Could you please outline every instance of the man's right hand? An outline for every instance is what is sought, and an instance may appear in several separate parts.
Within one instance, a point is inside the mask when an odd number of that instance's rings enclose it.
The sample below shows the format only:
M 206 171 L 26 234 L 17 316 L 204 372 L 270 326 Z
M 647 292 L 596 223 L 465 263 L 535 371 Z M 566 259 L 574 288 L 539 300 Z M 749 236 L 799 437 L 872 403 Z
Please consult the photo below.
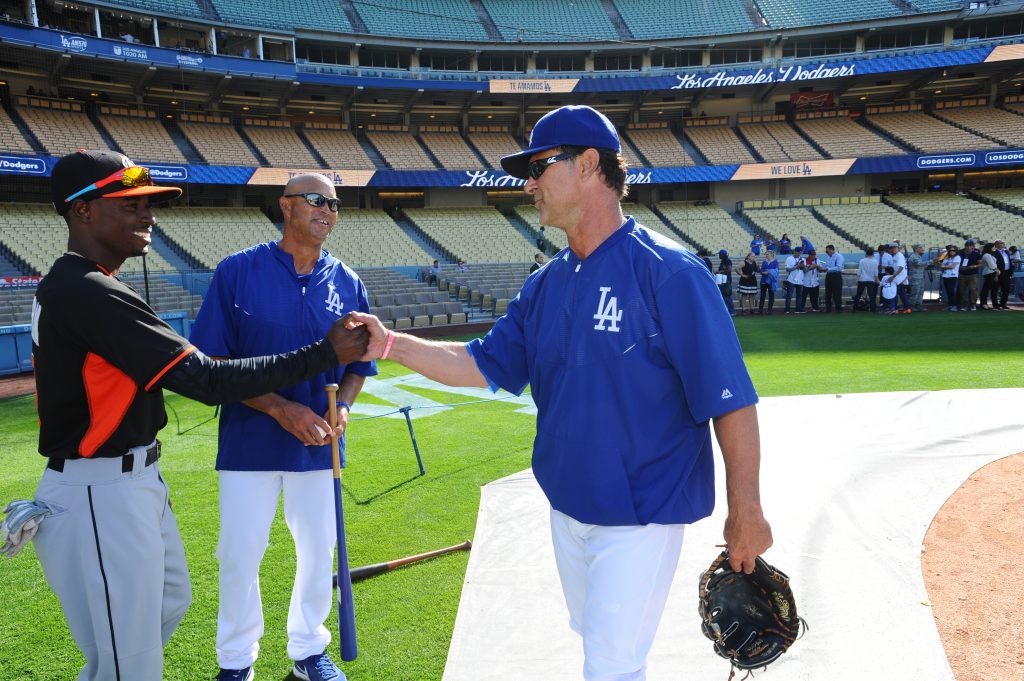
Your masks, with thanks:
M 359 312 L 351 312 L 348 316 L 356 323 L 361 324 L 363 328 L 368 330 L 369 335 L 369 339 L 365 354 L 361 359 L 367 361 L 379 359 L 383 354 L 389 331 L 378 317 L 371 314 Z
M 331 428 L 329 423 L 323 418 L 304 405 L 293 401 L 286 401 L 269 413 L 277 421 L 280 426 L 291 434 L 306 446 L 318 446 L 330 443 Z
M 372 335 L 365 324 L 354 322 L 355 314 L 350 312 L 335 322 L 325 337 L 331 344 L 337 356 L 339 364 L 348 364 L 362 360 L 367 354 L 367 347 Z

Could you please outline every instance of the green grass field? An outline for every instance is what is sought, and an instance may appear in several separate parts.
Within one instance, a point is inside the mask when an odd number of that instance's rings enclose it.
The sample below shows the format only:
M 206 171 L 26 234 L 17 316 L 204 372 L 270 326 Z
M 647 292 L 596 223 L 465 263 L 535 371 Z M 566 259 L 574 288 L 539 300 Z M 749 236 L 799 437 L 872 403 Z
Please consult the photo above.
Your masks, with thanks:
M 529 466 L 535 418 L 515 412 L 519 405 L 497 400 L 462 406 L 414 421 L 427 473 L 419 477 L 405 421 L 381 418 L 353 421 L 348 436 L 349 467 L 344 475 L 345 511 L 350 556 L 353 566 L 378 562 L 459 543 L 473 536 L 481 485 Z M 1018 387 L 1024 371 L 1024 317 L 1017 313 L 959 314 L 934 312 L 892 318 L 865 315 L 736 318 L 736 323 L 753 379 L 761 396 L 912 390 Z M 212 678 L 217 670 L 214 647 L 217 607 L 217 477 L 213 469 L 217 437 L 212 408 L 169 394 L 169 424 L 160 435 L 166 449 L 161 464 L 169 482 L 191 569 L 194 603 L 166 650 L 165 678 L 186 681 Z M 427 681 L 441 679 L 468 556 L 461 552 L 412 566 L 354 585 L 360 656 L 343 667 L 351 681 Z M 0 557 L 0 679 L 74 679 L 82 662 L 30 547 L 11 561 Z M 279 512 L 260 575 L 266 627 L 255 672 L 262 679 L 289 679 L 285 624 L 295 557 L 290 538 Z M 31 497 L 44 466 L 36 451 L 37 424 L 32 396 L 0 401 L 0 502 Z M 464 402 L 468 399 L 440 388 L 415 392 L 439 402 Z M 400 375 L 406 370 L 385 361 L 379 379 Z M 363 403 L 388 404 L 385 400 L 367 394 Z M 337 634 L 337 616 L 333 612 L 326 625 Z M 337 659 L 336 638 L 329 651 Z

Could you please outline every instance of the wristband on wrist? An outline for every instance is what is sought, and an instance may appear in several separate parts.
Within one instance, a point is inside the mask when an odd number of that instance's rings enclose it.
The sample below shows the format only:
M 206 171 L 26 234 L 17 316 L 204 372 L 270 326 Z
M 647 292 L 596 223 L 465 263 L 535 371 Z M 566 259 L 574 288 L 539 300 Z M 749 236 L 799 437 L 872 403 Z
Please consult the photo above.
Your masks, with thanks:
M 351 406 L 346 402 L 342 401 L 338 401 L 336 404 L 337 407 L 343 407 L 350 411 L 351 410 Z
M 384 349 L 380 359 L 383 360 L 387 358 L 392 348 L 394 341 L 395 337 L 395 333 L 388 329 L 388 334 Z

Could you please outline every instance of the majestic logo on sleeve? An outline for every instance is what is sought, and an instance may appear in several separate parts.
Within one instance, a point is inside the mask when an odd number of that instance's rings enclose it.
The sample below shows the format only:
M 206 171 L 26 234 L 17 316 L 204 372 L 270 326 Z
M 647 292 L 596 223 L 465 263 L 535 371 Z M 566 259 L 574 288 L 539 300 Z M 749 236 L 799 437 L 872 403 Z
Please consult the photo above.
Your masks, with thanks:
M 343 315 L 343 304 L 341 300 L 340 295 L 337 291 L 333 283 L 328 283 L 328 294 L 325 302 L 327 310 L 339 316 Z
M 622 313 L 618 308 L 617 297 L 608 295 L 611 290 L 611 287 L 599 287 L 601 295 L 596 314 L 592 317 L 599 322 L 594 326 L 594 330 L 617 332 L 621 331 L 618 325 L 622 317 Z

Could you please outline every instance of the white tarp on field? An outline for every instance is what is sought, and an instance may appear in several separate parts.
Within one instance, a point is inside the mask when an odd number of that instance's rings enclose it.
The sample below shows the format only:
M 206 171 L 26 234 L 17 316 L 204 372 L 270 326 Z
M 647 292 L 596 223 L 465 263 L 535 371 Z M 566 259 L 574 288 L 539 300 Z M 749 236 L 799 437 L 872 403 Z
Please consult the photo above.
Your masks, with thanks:
M 799 612 L 810 623 L 810 631 L 762 676 L 766 679 L 852 681 L 900 679 L 954 681 L 927 600 L 919 559 L 925 533 L 942 504 L 978 467 L 1024 449 L 1024 389 L 998 389 L 765 398 L 759 405 L 762 445 L 762 499 L 776 542 L 765 558 L 791 576 Z M 579 639 L 569 628 L 550 544 L 547 503 L 528 470 L 484 486 L 476 532 L 443 681 L 561 681 L 581 678 L 582 652 Z M 725 680 L 729 664 L 717 656 L 698 630 L 696 578 L 716 554 L 725 513 L 723 469 L 717 449 L 719 505 L 713 516 L 688 528 L 681 563 L 649 662 L 649 681 Z

